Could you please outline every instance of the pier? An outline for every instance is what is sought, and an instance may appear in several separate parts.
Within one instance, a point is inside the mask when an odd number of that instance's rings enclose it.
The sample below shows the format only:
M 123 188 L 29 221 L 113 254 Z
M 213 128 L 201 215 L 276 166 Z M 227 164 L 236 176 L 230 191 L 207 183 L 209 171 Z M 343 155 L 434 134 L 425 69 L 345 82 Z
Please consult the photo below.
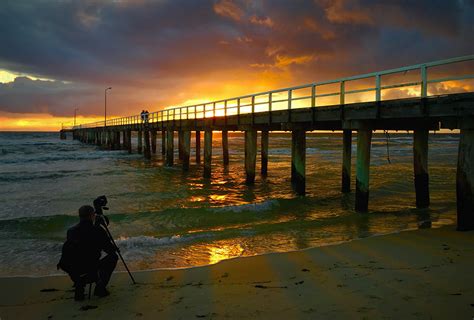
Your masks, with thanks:
M 255 183 L 258 145 L 261 153 L 261 175 L 266 177 L 268 170 L 268 146 L 272 131 L 291 131 L 291 182 L 296 194 L 305 195 L 306 133 L 311 131 L 330 130 L 343 132 L 343 155 L 341 161 L 341 193 L 351 192 L 351 163 L 352 135 L 357 135 L 357 147 L 355 194 L 355 209 L 359 212 L 367 212 L 369 208 L 369 189 L 371 141 L 373 130 L 413 130 L 413 171 L 417 208 L 427 208 L 430 203 L 429 187 L 428 138 L 430 130 L 460 129 L 460 136 L 456 182 L 457 206 L 457 230 L 474 230 L 474 92 L 451 93 L 439 95 L 432 89 L 441 84 L 474 80 L 474 70 L 459 72 L 464 64 L 474 62 L 474 55 L 466 56 L 344 78 L 263 92 L 195 105 L 165 109 L 150 113 L 147 121 L 142 121 L 140 114 L 61 129 L 61 139 L 66 139 L 66 133 L 71 132 L 74 139 L 113 150 L 123 150 L 141 152 L 146 159 L 157 153 L 157 143 L 161 140 L 161 152 L 166 166 L 173 166 L 179 163 L 184 171 L 190 170 L 191 133 L 195 132 L 195 162 L 201 165 L 201 132 L 204 132 L 203 155 L 204 179 L 212 178 L 211 164 L 213 132 L 218 131 L 222 134 L 222 166 L 229 165 L 228 131 L 245 132 L 245 182 L 250 185 Z M 415 87 L 416 96 L 395 98 L 385 97 L 385 93 Z M 452 65 L 456 67 L 452 76 L 438 76 L 437 67 Z M 132 132 L 137 132 L 138 142 L 136 147 L 132 146 Z M 174 159 L 174 147 L 178 147 L 178 159 Z M 178 137 L 178 146 L 174 145 L 175 132 Z M 413 76 L 407 81 L 404 76 L 408 73 Z M 257 132 L 262 137 L 259 144 Z

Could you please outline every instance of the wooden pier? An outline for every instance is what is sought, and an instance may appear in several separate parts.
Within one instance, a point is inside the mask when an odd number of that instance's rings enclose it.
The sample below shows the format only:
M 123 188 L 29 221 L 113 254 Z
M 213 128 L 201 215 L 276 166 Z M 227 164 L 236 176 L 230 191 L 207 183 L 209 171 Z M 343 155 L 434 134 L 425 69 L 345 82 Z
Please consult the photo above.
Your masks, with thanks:
M 138 142 L 136 150 L 147 159 L 157 152 L 157 133 L 161 132 L 161 151 L 166 166 L 174 166 L 174 132 L 178 134 L 178 157 L 183 170 L 189 170 L 191 147 L 191 132 L 195 132 L 196 142 L 196 163 L 201 163 L 201 132 L 204 131 L 204 178 L 211 178 L 212 144 L 213 132 L 218 131 L 222 133 L 223 166 L 229 165 L 228 131 L 239 131 L 245 133 L 245 180 L 247 184 L 255 184 L 258 142 L 256 133 L 260 130 L 261 174 L 265 176 L 268 170 L 268 147 L 271 131 L 287 131 L 292 133 L 291 160 L 291 182 L 296 194 L 305 195 L 306 133 L 310 131 L 327 130 L 342 131 L 343 147 L 341 182 L 341 191 L 346 193 L 351 191 L 351 166 L 352 134 L 357 133 L 357 148 L 355 194 L 355 209 L 359 212 L 367 212 L 369 207 L 369 192 L 370 158 L 372 134 L 374 130 L 413 130 L 413 166 L 417 208 L 429 207 L 428 140 L 429 130 L 450 129 L 460 129 L 460 137 L 456 183 L 457 187 L 457 230 L 474 230 L 474 92 L 440 95 L 429 95 L 429 86 L 437 83 L 474 79 L 474 72 L 468 75 L 429 79 L 428 68 L 474 60 L 474 55 L 324 82 L 260 93 L 197 105 L 162 110 L 150 114 L 147 121 L 143 122 L 139 116 L 124 117 L 75 127 L 61 130 L 61 138 L 65 138 L 66 132 L 72 132 L 74 139 L 114 150 L 124 149 L 132 153 L 131 137 L 133 131 L 137 132 Z M 420 86 L 420 97 L 389 100 L 383 100 L 382 90 L 391 90 L 409 86 Z M 420 70 L 420 81 L 383 86 L 381 79 L 385 76 L 411 71 Z M 345 89 L 349 82 L 374 79 L 375 87 L 352 90 Z M 346 103 L 348 95 L 374 92 L 373 101 Z M 336 84 L 338 92 L 318 94 L 319 87 Z M 318 105 L 318 99 L 335 97 L 338 102 L 323 106 Z M 301 94 L 305 90 L 310 94 Z

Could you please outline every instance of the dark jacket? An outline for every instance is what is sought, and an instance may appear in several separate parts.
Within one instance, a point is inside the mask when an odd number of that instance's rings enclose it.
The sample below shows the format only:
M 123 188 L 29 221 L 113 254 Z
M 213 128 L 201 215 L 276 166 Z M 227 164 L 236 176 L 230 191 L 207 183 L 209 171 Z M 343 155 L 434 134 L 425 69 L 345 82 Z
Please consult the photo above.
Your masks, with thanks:
M 82 221 L 69 229 L 67 233 L 67 239 L 63 246 L 62 255 L 58 267 L 69 273 L 80 274 L 86 273 L 92 271 L 97 270 L 102 250 L 108 254 L 115 252 L 115 248 L 102 227 L 93 225 L 92 221 Z

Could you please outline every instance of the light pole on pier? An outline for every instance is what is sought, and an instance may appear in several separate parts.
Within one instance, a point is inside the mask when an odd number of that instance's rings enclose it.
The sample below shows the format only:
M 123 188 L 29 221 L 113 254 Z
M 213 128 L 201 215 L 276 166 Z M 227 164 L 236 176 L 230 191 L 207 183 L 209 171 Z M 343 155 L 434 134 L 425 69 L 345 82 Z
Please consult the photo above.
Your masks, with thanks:
M 76 113 L 79 109 L 80 108 L 75 108 L 74 111 L 74 128 L 76 125 Z
M 104 128 L 106 127 L 107 115 L 107 91 L 112 89 L 112 87 L 109 87 L 104 90 L 105 105 L 104 112 Z

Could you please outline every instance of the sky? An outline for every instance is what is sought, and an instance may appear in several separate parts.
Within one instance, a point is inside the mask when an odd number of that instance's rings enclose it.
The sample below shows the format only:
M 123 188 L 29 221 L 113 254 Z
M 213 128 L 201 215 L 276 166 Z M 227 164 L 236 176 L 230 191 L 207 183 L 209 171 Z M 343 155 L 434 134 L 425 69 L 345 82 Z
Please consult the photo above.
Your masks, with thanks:
M 105 87 L 113 87 L 107 94 L 108 118 L 138 114 L 143 109 L 155 111 L 171 106 L 187 105 L 269 90 L 459 56 L 474 54 L 474 0 L 286 0 L 184 0 L 126 1 L 2 0 L 0 4 L 0 130 L 58 130 L 62 125 L 72 125 L 74 109 L 78 108 L 77 124 L 103 120 Z M 440 93 L 449 92 L 454 85 L 442 85 L 432 89 Z M 473 89 L 465 84 L 460 91 Z

